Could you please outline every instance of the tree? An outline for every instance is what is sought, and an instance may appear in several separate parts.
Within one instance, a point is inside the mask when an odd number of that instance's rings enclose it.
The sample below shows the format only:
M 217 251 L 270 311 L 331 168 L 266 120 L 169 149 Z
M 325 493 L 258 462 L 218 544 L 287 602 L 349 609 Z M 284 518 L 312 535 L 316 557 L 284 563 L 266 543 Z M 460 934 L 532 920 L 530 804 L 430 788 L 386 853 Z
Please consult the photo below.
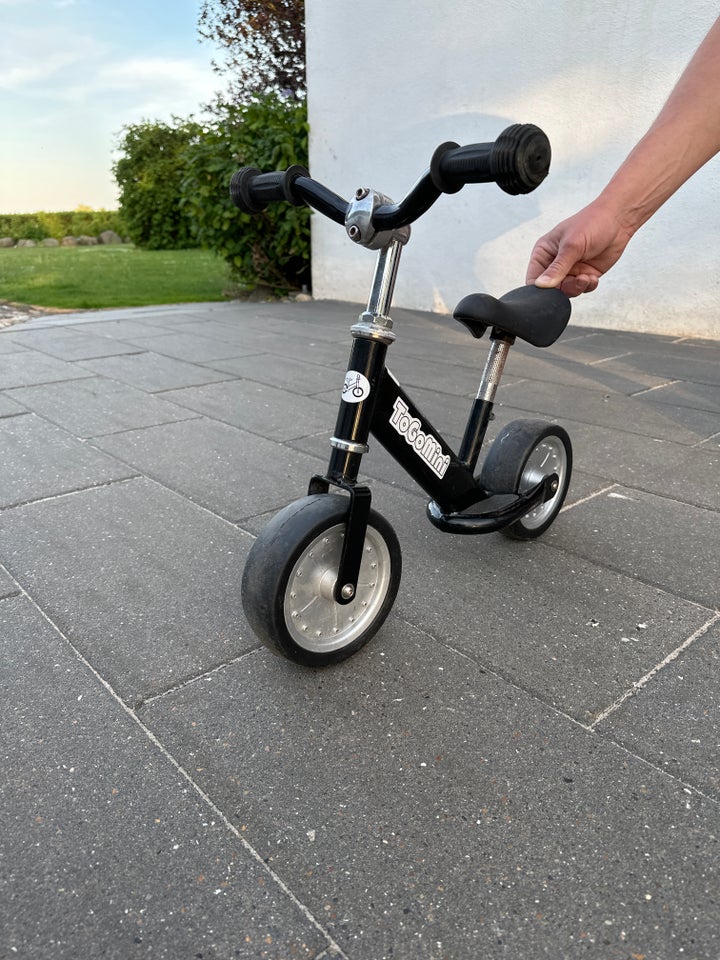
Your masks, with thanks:
M 306 91 L 304 0 L 203 0 L 198 27 L 200 35 L 224 48 L 224 62 L 213 64 L 218 72 L 230 74 L 230 98 L 239 104 L 259 94 L 275 93 L 283 96 L 304 97 Z
M 185 175 L 185 150 L 200 136 L 201 128 L 195 121 L 175 118 L 173 126 L 157 121 L 128 125 L 123 128 L 123 136 L 119 146 L 122 156 L 113 166 L 113 172 L 120 189 L 120 207 L 126 230 L 133 243 L 147 249 L 178 249 L 197 245 L 193 233 L 192 222 L 180 202 L 182 181 Z

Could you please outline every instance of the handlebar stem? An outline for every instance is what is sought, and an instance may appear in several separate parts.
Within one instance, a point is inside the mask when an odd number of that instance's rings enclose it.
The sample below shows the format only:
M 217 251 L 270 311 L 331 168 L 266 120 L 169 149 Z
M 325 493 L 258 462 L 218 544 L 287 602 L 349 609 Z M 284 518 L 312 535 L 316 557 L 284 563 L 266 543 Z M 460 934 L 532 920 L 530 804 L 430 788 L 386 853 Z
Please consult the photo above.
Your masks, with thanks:
M 410 225 L 405 225 L 379 231 L 373 223 L 377 208 L 392 206 L 392 201 L 382 194 L 367 188 L 359 188 L 354 197 L 348 204 L 345 219 L 346 232 L 352 241 L 371 250 L 382 250 L 394 241 L 404 245 L 410 238 Z

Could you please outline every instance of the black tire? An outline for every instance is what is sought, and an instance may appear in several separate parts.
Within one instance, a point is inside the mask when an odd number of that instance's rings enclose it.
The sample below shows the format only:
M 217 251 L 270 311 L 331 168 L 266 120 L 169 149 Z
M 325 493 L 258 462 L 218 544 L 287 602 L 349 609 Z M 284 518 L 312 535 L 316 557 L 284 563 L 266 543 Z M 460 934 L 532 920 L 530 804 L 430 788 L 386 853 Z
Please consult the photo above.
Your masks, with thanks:
M 487 491 L 494 494 L 514 494 L 526 492 L 546 477 L 553 474 L 558 474 L 558 487 L 551 499 L 540 504 L 533 510 L 501 531 L 505 535 L 513 539 L 528 540 L 537 538 L 552 524 L 562 507 L 570 482 L 572 470 L 572 447 L 569 435 L 562 427 L 538 420 L 517 420 L 509 423 L 496 438 L 490 448 L 479 477 L 479 483 Z
M 345 660 L 368 642 L 381 626 L 393 605 L 401 577 L 401 552 L 397 538 L 390 524 L 374 510 L 370 511 L 363 558 L 355 599 L 346 605 L 336 603 L 333 595 L 350 501 L 345 495 L 317 494 L 296 501 L 279 512 L 260 533 L 249 554 L 242 579 L 242 600 L 246 616 L 256 635 L 276 654 L 307 666 L 324 666 Z

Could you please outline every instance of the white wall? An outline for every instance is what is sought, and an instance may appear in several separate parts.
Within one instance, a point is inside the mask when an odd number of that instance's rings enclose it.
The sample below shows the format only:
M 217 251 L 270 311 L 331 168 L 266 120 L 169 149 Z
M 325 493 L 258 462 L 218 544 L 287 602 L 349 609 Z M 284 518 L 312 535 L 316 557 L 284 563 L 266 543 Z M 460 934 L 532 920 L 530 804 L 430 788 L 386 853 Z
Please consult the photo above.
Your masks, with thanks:
M 547 132 L 554 150 L 550 175 L 535 193 L 513 198 L 492 185 L 472 185 L 441 199 L 416 225 L 402 259 L 394 305 L 447 312 L 468 291 L 485 291 L 497 296 L 522 283 L 530 250 L 540 235 L 593 198 L 655 116 L 690 56 L 719 12 L 716 0 L 631 0 L 536 0 L 532 2 L 467 0 L 306 0 L 311 174 L 347 198 L 359 186 L 370 186 L 399 201 L 428 165 L 433 149 L 444 140 L 466 143 L 493 140 L 511 122 L 533 122 Z M 575 300 L 574 323 L 672 334 L 720 337 L 720 156 L 688 182 L 634 238 L 622 259 L 601 283 L 598 292 Z M 313 218 L 313 295 L 365 302 L 375 255 L 350 243 L 342 228 L 318 215 Z

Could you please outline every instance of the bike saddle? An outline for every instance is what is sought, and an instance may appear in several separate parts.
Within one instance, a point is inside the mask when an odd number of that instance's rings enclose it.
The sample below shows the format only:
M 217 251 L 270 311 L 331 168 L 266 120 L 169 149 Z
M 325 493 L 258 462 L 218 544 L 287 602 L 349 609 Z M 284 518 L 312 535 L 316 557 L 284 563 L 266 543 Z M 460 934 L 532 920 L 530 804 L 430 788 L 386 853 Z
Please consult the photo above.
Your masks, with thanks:
M 560 337 L 570 319 L 571 309 L 569 298 L 556 288 L 541 288 L 529 285 L 512 290 L 498 299 L 486 294 L 477 293 L 468 295 L 461 300 L 455 309 L 453 316 L 467 327 L 475 338 L 481 338 L 488 325 L 514 337 L 518 337 L 537 347 L 548 347 Z

